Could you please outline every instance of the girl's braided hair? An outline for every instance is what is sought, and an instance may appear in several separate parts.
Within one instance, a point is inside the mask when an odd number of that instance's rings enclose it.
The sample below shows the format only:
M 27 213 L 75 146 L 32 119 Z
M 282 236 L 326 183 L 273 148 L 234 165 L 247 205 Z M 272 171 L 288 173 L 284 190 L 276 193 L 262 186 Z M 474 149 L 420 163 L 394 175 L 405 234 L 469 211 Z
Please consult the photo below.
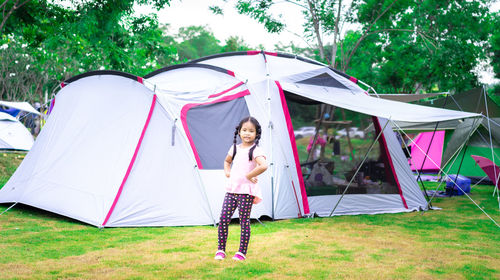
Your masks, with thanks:
M 250 148 L 248 156 L 249 156 L 249 161 L 252 161 L 253 157 L 253 152 L 255 148 L 259 143 L 260 137 L 261 139 L 261 135 L 262 129 L 261 131 L 261 126 L 258 121 L 254 118 L 250 116 L 242 119 L 239 124 L 235 129 L 233 143 L 233 152 L 232 159 L 233 161 L 236 154 L 236 150 L 237 136 L 238 136 L 243 124 L 247 122 L 250 122 L 255 126 L 256 130 L 256 136 L 255 140 L 254 145 Z

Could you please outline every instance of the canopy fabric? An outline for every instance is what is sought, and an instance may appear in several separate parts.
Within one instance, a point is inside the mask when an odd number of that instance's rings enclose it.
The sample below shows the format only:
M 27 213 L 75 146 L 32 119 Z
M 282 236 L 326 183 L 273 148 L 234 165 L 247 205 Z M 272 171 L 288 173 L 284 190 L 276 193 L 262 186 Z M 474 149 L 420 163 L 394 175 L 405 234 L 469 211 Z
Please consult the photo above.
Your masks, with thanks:
M 325 87 L 302 84 L 298 84 L 289 82 L 283 82 L 282 85 L 284 90 L 292 93 L 335 106 L 365 114 L 389 119 L 393 121 L 418 122 L 432 122 L 459 119 L 475 117 L 479 117 L 479 114 L 434 108 L 411 104 L 371 97 L 367 95 L 345 91 L 334 90 L 330 87 Z
M 0 101 L 0 106 L 4 106 L 21 110 L 26 112 L 31 113 L 38 115 L 40 115 L 40 113 L 27 102 L 18 102 L 4 101 Z
M 446 93 L 428 93 L 424 94 L 370 94 L 370 96 L 377 98 L 402 102 L 406 102 L 407 103 L 417 101 L 428 98 L 433 97 L 440 96 L 438 95 L 448 94 Z

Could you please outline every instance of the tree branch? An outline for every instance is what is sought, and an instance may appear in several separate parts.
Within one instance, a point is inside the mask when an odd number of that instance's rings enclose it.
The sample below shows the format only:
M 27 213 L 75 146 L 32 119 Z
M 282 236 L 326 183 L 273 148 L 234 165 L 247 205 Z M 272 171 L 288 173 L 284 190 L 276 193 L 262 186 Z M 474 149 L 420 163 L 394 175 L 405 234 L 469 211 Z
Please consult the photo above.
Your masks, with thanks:
M 350 53 L 345 65 L 345 69 L 343 69 L 344 71 L 346 70 L 353 55 L 356 51 L 360 44 L 367 36 L 367 34 L 379 19 L 399 0 L 394 0 L 387 8 L 374 19 L 364 33 L 356 43 L 355 47 L 353 49 Z
M 298 6 L 302 8 L 307 9 L 307 6 L 301 4 L 295 1 L 289 0 L 285 0 L 282 2 L 287 2 Z M 278 4 L 279 4 L 279 2 L 275 3 Z
M 4 6 L 3 7 L 3 18 L 1 23 L 0 24 L 0 33 L 1 33 L 6 22 L 13 12 L 21 7 L 25 4 L 31 0 L 26 0 L 20 4 L 18 6 L 19 0 L 16 0 L 14 4 L 9 10 L 6 16 L 5 11 L 5 10 L 7 7 L 6 5 L 9 0 L 4 1 L 0 7 Z

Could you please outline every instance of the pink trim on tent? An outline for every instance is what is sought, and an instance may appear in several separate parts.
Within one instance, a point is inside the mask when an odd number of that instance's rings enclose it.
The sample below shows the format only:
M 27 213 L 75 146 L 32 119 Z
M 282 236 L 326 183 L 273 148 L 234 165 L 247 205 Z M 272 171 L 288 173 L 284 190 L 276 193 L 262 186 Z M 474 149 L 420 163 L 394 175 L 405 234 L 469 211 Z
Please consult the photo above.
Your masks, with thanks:
M 380 139 L 382 140 L 381 142 L 385 149 L 387 160 L 388 161 L 397 186 L 398 186 L 399 193 L 405 208 L 408 209 L 408 207 L 402 191 L 401 186 L 398 179 L 397 174 L 395 171 L 394 164 L 393 166 L 392 160 L 385 137 L 378 119 L 378 117 L 373 117 L 376 130 L 379 134 L 382 131 Z
M 60 83 L 61 88 L 63 88 L 67 85 L 63 82 Z
M 280 95 L 281 103 L 287 126 L 287 128 L 294 157 L 297 175 L 299 180 L 303 206 L 304 212 L 305 214 L 309 214 L 310 210 L 309 208 L 306 190 L 300 165 L 300 162 L 294 134 L 291 120 L 283 90 L 279 82 L 275 81 L 276 84 L 279 90 Z
M 208 98 L 212 98 L 217 97 L 226 93 L 242 85 L 244 83 L 242 82 L 239 83 L 230 88 L 223 91 L 222 92 L 210 95 Z
M 351 81 L 357 84 L 358 83 L 358 79 L 355 78 L 351 76 L 349 79 Z
M 55 96 L 51 101 L 51 103 L 48 111 L 47 114 L 51 114 L 52 111 L 55 104 Z
M 277 56 L 278 54 L 275 52 L 264 52 L 265 54 L 273 56 Z
M 247 51 L 247 55 L 256 55 L 261 53 L 261 51 Z
M 197 165 L 199 169 L 203 169 L 203 167 L 198 153 L 191 135 L 187 123 L 187 112 L 192 108 L 203 105 L 215 104 L 221 102 L 233 100 L 250 94 L 250 92 L 247 88 L 246 90 L 240 92 L 232 95 L 225 96 L 219 99 L 204 103 L 192 103 L 184 105 L 181 111 L 181 119 L 183 127 L 185 131 L 191 147 L 193 151 Z
M 231 76 L 235 77 L 235 73 L 233 71 L 227 70 L 227 74 Z
M 138 76 L 137 79 L 138 82 L 142 84 L 145 84 L 143 82 L 143 78 Z
M 157 97 L 156 94 L 153 97 L 152 103 L 149 111 L 147 119 L 144 126 L 138 142 L 136 146 L 135 151 L 127 169 L 126 173 L 119 188 L 112 205 L 107 214 L 102 226 L 105 226 L 111 215 L 115 207 L 122 192 L 124 186 L 130 174 L 132 168 L 134 164 L 141 145 L 146 131 L 149 124 L 154 110 Z

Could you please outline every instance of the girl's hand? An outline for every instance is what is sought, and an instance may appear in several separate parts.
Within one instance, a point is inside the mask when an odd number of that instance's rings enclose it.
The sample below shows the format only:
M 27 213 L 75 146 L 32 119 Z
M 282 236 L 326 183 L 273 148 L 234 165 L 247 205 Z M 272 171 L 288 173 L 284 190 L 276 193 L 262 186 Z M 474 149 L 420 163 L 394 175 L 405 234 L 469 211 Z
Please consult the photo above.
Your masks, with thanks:
M 250 179 L 248 180 L 255 184 L 255 183 L 259 182 L 258 181 L 257 177 L 252 177 L 247 179 Z
M 228 179 L 230 176 L 230 172 L 225 171 L 225 175 Z

